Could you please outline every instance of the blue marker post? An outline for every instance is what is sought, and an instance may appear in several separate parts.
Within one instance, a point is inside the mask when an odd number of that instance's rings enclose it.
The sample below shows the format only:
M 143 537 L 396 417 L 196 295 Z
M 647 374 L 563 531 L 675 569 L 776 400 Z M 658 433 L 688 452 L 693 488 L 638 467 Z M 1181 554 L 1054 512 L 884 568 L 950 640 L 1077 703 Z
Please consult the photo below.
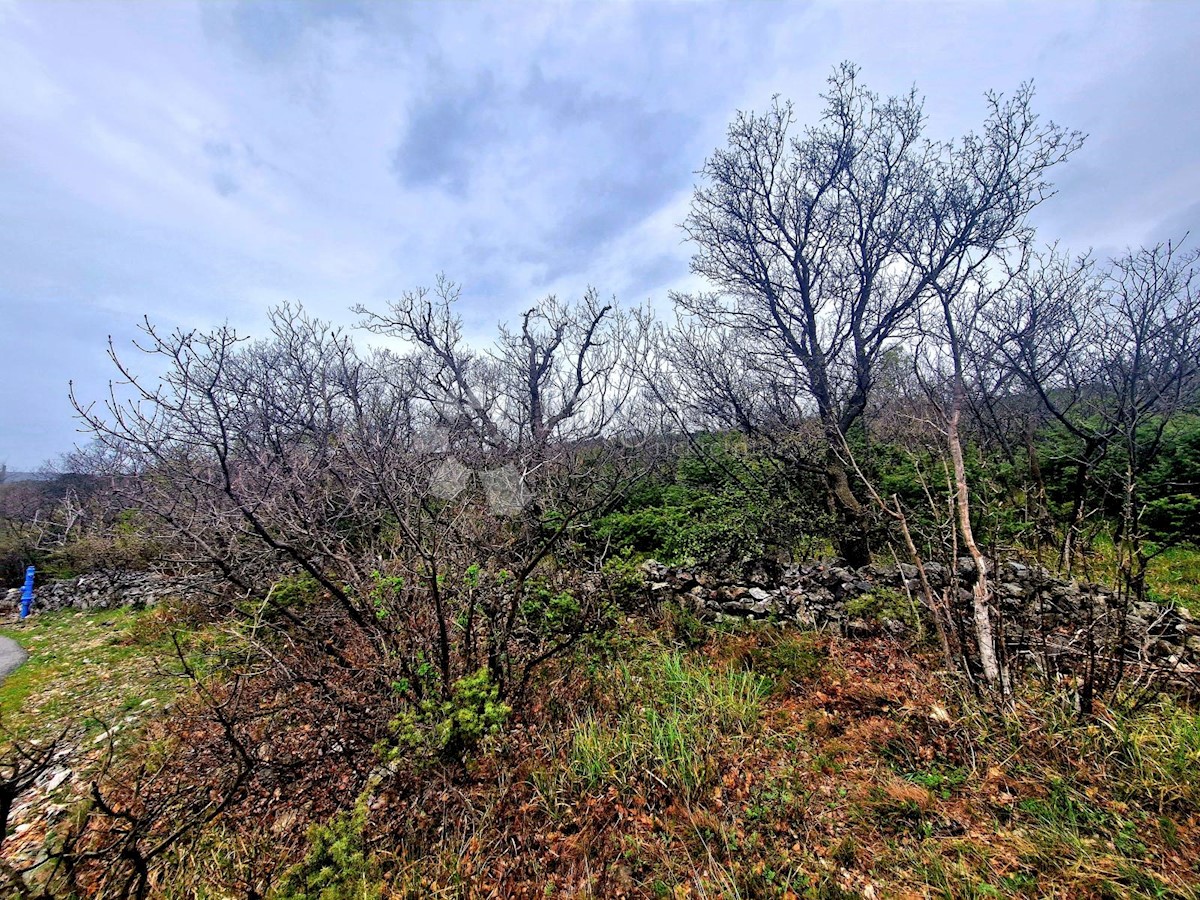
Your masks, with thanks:
M 29 566 L 26 571 L 25 580 L 22 591 L 20 609 L 20 619 L 25 619 L 29 614 L 34 597 L 33 587 L 34 589 L 35 566 Z

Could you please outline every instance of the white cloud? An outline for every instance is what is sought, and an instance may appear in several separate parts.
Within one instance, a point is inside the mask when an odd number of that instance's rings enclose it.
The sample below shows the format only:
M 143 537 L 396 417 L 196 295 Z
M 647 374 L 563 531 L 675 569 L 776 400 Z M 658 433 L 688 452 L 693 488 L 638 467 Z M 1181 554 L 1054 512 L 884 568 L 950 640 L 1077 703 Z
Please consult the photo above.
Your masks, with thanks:
M 1040 215 L 1046 230 L 1077 245 L 1140 242 L 1195 215 L 1200 178 L 1191 150 L 1200 136 L 1194 51 L 1200 25 L 1193 5 L 1081 3 L 606 3 L 432 4 L 270 2 L 132 5 L 0 2 L 0 225 L 9 237 L 0 249 L 0 306 L 29 327 L 30 354 L 21 364 L 48 367 L 33 380 L 40 425 L 16 447 L 0 428 L 0 458 L 30 466 L 72 440 L 70 421 L 52 386 L 61 381 L 47 309 L 72 343 L 80 381 L 100 385 L 103 328 L 126 337 L 141 313 L 194 326 L 221 320 L 259 327 L 268 305 L 290 299 L 346 323 L 354 301 L 377 304 L 444 271 L 464 284 L 465 317 L 474 334 L 549 290 L 574 297 L 590 283 L 627 301 L 662 300 L 669 288 L 696 288 L 678 224 L 686 214 L 693 173 L 719 143 L 735 107 L 763 107 L 776 92 L 795 100 L 802 119 L 818 114 L 824 77 L 844 57 L 860 62 L 866 82 L 884 94 L 916 85 L 927 97 L 931 133 L 949 138 L 981 122 L 983 92 L 1037 80 L 1040 108 L 1063 124 L 1092 132 L 1089 143 L 1059 179 L 1063 191 Z

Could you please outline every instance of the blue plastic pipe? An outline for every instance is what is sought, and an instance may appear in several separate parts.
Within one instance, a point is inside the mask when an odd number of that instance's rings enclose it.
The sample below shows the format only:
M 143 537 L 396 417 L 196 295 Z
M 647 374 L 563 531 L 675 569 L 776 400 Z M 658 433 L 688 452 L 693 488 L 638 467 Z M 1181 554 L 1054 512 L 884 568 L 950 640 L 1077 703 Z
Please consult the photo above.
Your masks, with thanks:
M 29 566 L 26 571 L 24 585 L 22 591 L 20 610 L 20 617 L 23 621 L 29 614 L 31 605 L 34 598 L 34 588 L 35 566 Z

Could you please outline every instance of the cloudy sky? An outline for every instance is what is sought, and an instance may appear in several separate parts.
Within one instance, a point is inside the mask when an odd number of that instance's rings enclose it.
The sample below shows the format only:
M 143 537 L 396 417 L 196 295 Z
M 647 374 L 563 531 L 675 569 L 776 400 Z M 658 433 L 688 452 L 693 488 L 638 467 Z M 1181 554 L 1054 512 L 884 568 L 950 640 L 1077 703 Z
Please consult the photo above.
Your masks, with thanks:
M 126 348 L 144 314 L 165 325 L 201 327 L 227 320 L 254 333 L 272 304 L 295 300 L 335 321 L 350 323 L 352 303 L 379 304 L 444 272 L 464 285 L 464 317 L 476 335 L 542 294 L 579 295 L 589 284 L 629 302 L 662 301 L 669 289 L 693 285 L 681 231 L 694 176 L 738 108 L 762 109 L 776 93 L 795 101 L 802 120 L 816 117 L 824 79 L 840 59 L 856 60 L 868 85 L 883 94 L 917 87 L 926 97 L 930 136 L 950 138 L 982 123 L 984 93 L 1035 81 L 1041 114 L 1090 135 L 1083 150 L 1058 173 L 1059 195 L 1038 213 L 1044 239 L 1102 252 L 1200 230 L 1200 6 L 1190 2 L 874 3 L 676 2 L 495 3 L 167 2 L 120 3 L 0 0 L 0 462 L 24 470 L 69 449 L 78 438 L 65 392 L 70 378 L 84 397 L 100 397 L 110 376 L 105 340 Z

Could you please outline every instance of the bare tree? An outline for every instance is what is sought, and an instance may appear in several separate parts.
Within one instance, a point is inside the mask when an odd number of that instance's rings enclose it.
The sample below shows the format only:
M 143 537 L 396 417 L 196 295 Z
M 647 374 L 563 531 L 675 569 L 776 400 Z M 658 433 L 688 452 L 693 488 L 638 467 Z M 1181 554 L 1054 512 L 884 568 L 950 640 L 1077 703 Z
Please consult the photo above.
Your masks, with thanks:
M 476 624 L 486 624 L 488 665 L 502 683 L 527 681 L 529 668 L 518 674 L 508 669 L 509 645 L 523 627 L 521 609 L 536 574 L 554 553 L 561 553 L 592 518 L 607 510 L 644 471 L 633 407 L 635 395 L 630 359 L 642 342 L 640 319 L 622 313 L 591 290 L 575 305 L 549 297 L 522 313 L 517 327 L 502 326 L 495 346 L 483 353 L 466 346 L 455 308 L 460 289 L 442 278 L 432 290 L 411 291 L 380 314 L 359 306 L 364 328 L 398 338 L 416 347 L 413 391 L 427 403 L 432 423 L 445 442 L 436 455 L 440 472 L 476 473 L 487 495 L 486 513 L 471 520 L 481 526 L 468 566 L 492 559 L 498 563 L 470 580 L 464 656 L 473 660 Z M 580 635 L 576 629 L 556 636 L 532 657 L 536 661 L 561 650 Z M 437 600 L 443 589 L 436 578 L 428 581 L 429 590 Z
M 922 386 L 929 423 L 941 434 L 948 468 L 954 538 L 950 545 L 964 549 L 971 562 L 971 621 L 980 672 L 988 689 L 1006 694 L 1010 686 L 1004 664 L 1000 618 L 988 573 L 992 562 L 985 554 L 976 533 L 973 510 L 974 490 L 968 477 L 964 449 L 966 443 L 964 418 L 971 413 L 972 397 L 982 398 L 985 406 L 998 388 L 989 378 L 994 369 L 985 350 L 984 313 L 1005 283 L 1024 269 L 1026 257 L 1022 253 L 1008 271 L 978 267 L 955 268 L 932 285 L 936 301 L 916 310 L 921 335 L 913 359 L 916 378 Z
M 634 452 L 615 437 L 629 397 L 624 317 L 591 293 L 578 305 L 547 299 L 522 317 L 519 329 L 503 330 L 495 349 L 475 352 L 465 344 L 453 305 L 457 290 L 443 280 L 434 296 L 421 290 L 405 296 L 385 315 L 364 314 L 366 326 L 410 341 L 412 353 L 360 353 L 345 333 L 287 307 L 273 313 L 270 338 L 250 343 L 225 326 L 208 333 L 162 331 L 147 323 L 142 349 L 165 365 L 162 381 L 146 380 L 113 353 L 122 378 L 103 409 L 77 403 L 85 421 L 110 452 L 107 460 L 123 489 L 170 534 L 178 565 L 202 564 L 264 607 L 293 640 L 299 636 L 336 667 L 361 669 L 366 695 L 401 685 L 410 698 L 449 690 L 456 680 L 484 665 L 504 691 L 520 692 L 536 664 L 571 645 L 596 619 L 601 595 L 593 588 L 577 588 L 551 622 L 537 608 L 537 598 L 566 596 L 568 577 L 550 563 L 555 554 L 570 553 L 574 533 L 615 499 L 636 473 Z M 350 629 L 374 648 L 369 659 L 347 657 L 346 641 L 330 641 L 329 628 Z
M 1107 400 L 1097 388 L 1103 359 L 1095 334 L 1099 305 L 1104 294 L 1103 277 L 1090 257 L 1070 258 L 1054 250 L 1032 256 L 1027 266 L 995 297 L 986 314 L 992 354 L 1015 376 L 1014 393 L 1023 392 L 1076 441 L 1070 512 L 1062 530 L 1059 563 L 1069 572 L 1075 561 L 1080 532 L 1095 496 L 1093 481 L 1097 467 L 1107 454 L 1113 433 L 1099 412 Z
M 1160 450 L 1163 431 L 1176 413 L 1195 405 L 1197 362 L 1185 343 L 1195 337 L 1197 253 L 1169 243 L 1133 251 L 1098 268 L 1088 257 L 1073 262 L 1053 252 L 1039 258 L 999 296 L 989 313 L 994 351 L 1053 422 L 1073 440 L 1070 510 L 1063 528 L 1059 561 L 1069 571 L 1075 563 L 1085 520 L 1103 504 L 1107 490 L 1100 475 L 1100 466 L 1116 452 L 1126 459 L 1125 469 L 1141 475 Z M 1125 488 L 1120 488 L 1117 510 L 1124 501 Z
M 1040 122 L 1031 108 L 1033 89 L 1024 85 L 1011 97 L 988 94 L 989 115 L 980 134 L 968 134 L 956 144 L 924 139 L 925 115 L 917 93 L 883 99 L 859 84 L 857 67 L 846 62 L 832 75 L 821 122 L 798 133 L 792 105 L 776 102 L 766 114 L 739 113 L 729 130 L 728 145 L 707 160 L 684 229 L 698 247 L 691 269 L 714 283 L 719 293 L 676 296 L 679 313 L 726 335 L 731 345 L 746 348 L 746 366 L 763 373 L 786 369 L 821 423 L 827 442 L 825 469 L 830 503 L 839 516 L 838 543 L 841 554 L 855 565 L 868 561 L 866 510 L 851 483 L 841 449 L 867 409 L 883 354 L 910 328 L 913 309 L 934 297 L 936 284 L 947 290 L 1027 235 L 1026 215 L 1050 194 L 1047 172 L 1080 144 L 1080 135 Z
M 1179 413 L 1196 409 L 1200 384 L 1200 362 L 1194 348 L 1200 336 L 1200 253 L 1167 243 L 1128 252 L 1098 268 L 1090 259 L 1070 260 L 1052 252 L 1039 259 L 1000 293 L 990 313 L 991 348 L 1016 377 L 1021 388 L 1037 399 L 1048 418 L 1069 438 L 1070 501 L 1062 527 L 1060 564 L 1070 572 L 1085 546 L 1084 524 L 1095 513 L 1106 509 L 1114 524 L 1112 536 L 1116 550 L 1119 600 L 1107 646 L 1098 646 L 1088 627 L 1080 707 L 1089 713 L 1095 696 L 1120 684 L 1125 656 L 1125 613 L 1131 604 L 1145 600 L 1147 567 L 1160 549 L 1149 546 L 1142 519 L 1145 508 L 1144 478 L 1161 455 L 1165 432 Z

